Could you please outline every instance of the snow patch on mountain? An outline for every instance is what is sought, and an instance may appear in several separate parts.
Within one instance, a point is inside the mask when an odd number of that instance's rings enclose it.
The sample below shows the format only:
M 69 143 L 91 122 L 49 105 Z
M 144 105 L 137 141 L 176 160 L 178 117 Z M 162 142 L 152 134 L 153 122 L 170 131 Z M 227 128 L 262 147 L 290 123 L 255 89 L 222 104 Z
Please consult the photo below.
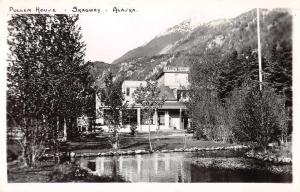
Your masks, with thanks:
M 186 20 L 185 20 L 177 25 L 174 26 L 169 28 L 156 36 L 157 37 L 159 37 L 167 35 L 174 33 L 187 33 L 191 31 L 195 28 L 195 22 L 191 20 L 193 19 L 188 19 Z

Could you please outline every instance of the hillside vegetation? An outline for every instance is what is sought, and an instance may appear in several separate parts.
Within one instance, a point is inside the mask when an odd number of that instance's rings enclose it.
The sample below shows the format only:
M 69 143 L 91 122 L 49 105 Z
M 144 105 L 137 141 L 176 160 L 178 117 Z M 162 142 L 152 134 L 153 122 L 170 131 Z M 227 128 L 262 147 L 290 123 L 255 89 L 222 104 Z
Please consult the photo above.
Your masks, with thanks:
M 188 26 L 190 22 L 185 21 L 169 29 L 163 34 L 158 36 L 145 45 L 129 51 L 124 55 L 114 61 L 111 65 L 100 62 L 94 62 L 93 74 L 98 77 L 106 70 L 110 70 L 114 73 L 123 74 L 125 78 L 129 77 L 132 79 L 140 79 L 151 78 L 162 67 L 166 65 L 181 66 L 192 66 L 196 61 L 200 66 L 203 53 L 207 51 L 214 51 L 218 53 L 217 57 L 220 59 L 224 58 L 229 54 L 234 51 L 240 52 L 247 47 L 254 51 L 257 50 L 256 10 L 252 10 L 235 18 L 223 20 L 219 20 L 205 23 L 193 28 Z M 292 49 L 292 44 L 291 37 L 292 17 L 286 9 L 274 9 L 272 10 L 261 10 L 261 40 L 263 56 L 268 59 L 284 49 Z

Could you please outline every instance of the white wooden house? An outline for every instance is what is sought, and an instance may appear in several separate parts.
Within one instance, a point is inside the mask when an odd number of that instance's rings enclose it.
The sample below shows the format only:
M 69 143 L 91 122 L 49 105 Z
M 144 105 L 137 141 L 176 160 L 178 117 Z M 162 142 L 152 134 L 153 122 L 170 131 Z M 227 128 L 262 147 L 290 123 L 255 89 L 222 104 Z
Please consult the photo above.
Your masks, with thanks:
M 155 113 L 151 119 L 146 118 L 143 112 L 142 106 L 135 103 L 134 96 L 134 91 L 140 86 L 145 86 L 147 81 L 134 81 L 128 80 L 123 82 L 122 87 L 122 91 L 124 94 L 125 101 L 127 101 L 129 105 L 130 115 L 123 114 L 122 117 L 123 121 L 121 132 L 130 132 L 130 125 L 136 125 L 139 132 L 145 132 L 149 131 L 149 124 L 151 131 L 164 130 L 168 131 L 173 130 L 187 129 L 189 126 L 189 120 L 187 116 L 185 103 L 188 102 L 187 92 L 189 87 L 189 82 L 188 78 L 189 72 L 189 67 L 165 67 L 161 73 L 156 80 L 158 82 L 158 86 L 160 90 L 160 94 L 165 96 L 165 102 L 159 110 Z M 108 108 L 101 102 L 101 98 L 97 96 L 96 101 L 96 110 L 100 109 L 101 113 L 104 114 L 107 112 Z M 102 115 L 96 119 L 96 123 L 101 124 L 103 129 L 108 132 L 108 128 L 105 122 L 105 117 L 106 116 Z

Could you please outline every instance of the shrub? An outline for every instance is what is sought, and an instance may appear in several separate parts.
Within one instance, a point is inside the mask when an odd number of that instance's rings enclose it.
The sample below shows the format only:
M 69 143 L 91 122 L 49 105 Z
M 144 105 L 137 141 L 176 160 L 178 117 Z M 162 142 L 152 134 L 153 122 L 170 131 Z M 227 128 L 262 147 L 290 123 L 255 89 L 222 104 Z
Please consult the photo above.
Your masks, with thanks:
M 197 128 L 195 128 L 193 133 L 193 137 L 198 140 L 203 139 L 207 139 L 206 135 L 205 135 L 203 130 L 202 125 L 198 125 L 200 126 L 197 126 Z
M 135 135 L 137 131 L 136 132 L 137 128 L 137 125 L 135 124 L 131 124 L 130 126 L 130 130 L 131 132 L 130 133 L 133 137 Z
M 262 91 L 260 91 L 258 86 L 254 84 L 249 84 L 238 90 L 236 90 L 231 99 L 231 110 L 234 110 L 232 119 L 235 119 L 233 123 L 233 129 L 234 137 L 239 141 L 255 142 L 265 150 L 270 142 L 278 142 L 281 135 L 282 129 L 280 121 L 284 118 L 280 112 L 279 108 L 284 108 L 280 96 L 276 95 L 275 91 L 271 87 L 264 86 Z

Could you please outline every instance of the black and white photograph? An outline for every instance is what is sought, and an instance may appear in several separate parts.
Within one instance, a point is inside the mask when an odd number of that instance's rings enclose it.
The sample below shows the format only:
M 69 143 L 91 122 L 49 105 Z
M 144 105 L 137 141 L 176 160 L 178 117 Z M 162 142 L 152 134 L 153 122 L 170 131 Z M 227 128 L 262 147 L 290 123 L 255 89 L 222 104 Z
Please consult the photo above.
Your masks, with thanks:
M 294 156 L 295 147 L 294 124 L 294 76 L 295 67 L 294 34 L 295 14 L 300 5 L 291 0 L 286 6 L 266 5 L 248 5 L 242 0 L 184 1 L 104 1 L 81 1 L 41 4 L 36 1 L 30 3 L 8 2 L 2 7 L 6 12 L 1 37 L 6 45 L 2 79 L 4 86 L 1 92 L 5 92 L 2 127 L 4 136 L 5 170 L 1 170 L 6 176 L 7 184 L 36 183 L 98 183 L 142 183 L 189 183 L 240 183 L 291 184 L 295 183 Z

